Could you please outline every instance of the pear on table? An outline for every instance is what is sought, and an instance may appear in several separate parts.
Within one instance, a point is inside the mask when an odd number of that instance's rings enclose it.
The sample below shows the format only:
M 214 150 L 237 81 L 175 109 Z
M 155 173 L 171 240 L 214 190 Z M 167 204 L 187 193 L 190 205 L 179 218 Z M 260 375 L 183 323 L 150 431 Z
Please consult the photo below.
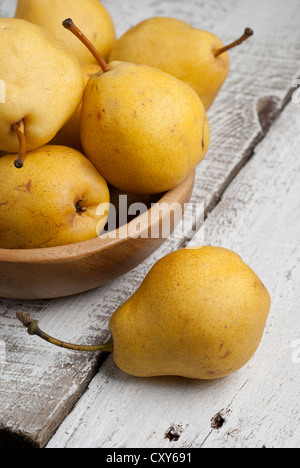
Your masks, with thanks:
M 128 193 L 134 193 L 145 195 L 168 191 L 183 182 L 204 158 L 208 150 L 210 136 L 208 119 L 201 100 L 191 87 L 171 76 L 154 68 L 121 62 L 106 63 L 94 47 L 69 18 L 62 24 L 85 43 L 93 55 L 97 58 L 102 71 L 92 76 L 86 86 L 83 99 L 81 115 L 81 140 L 85 154 L 108 182 L 113 186 Z
M 215 247 L 200 247 L 202 248 L 183 249 L 173 253 L 160 260 L 152 269 L 135 295 L 115 312 L 110 321 L 110 328 L 114 342 L 114 358 L 117 366 L 127 373 L 141 377 L 168 375 L 174 375 L 207 380 L 224 377 L 242 368 L 252 357 L 260 344 L 270 308 L 270 296 L 263 284 L 253 271 L 247 266 L 237 254 L 226 249 Z
M 81 351 L 108 351 L 113 352 L 115 363 L 123 371 L 133 376 L 144 377 L 175 375 L 195 379 L 211 380 L 224 377 L 242 368 L 252 358 L 262 339 L 271 304 L 270 295 L 261 281 L 249 266 L 236 253 L 220 247 L 198 247 L 173 252 L 162 259 L 153 267 L 136 293 L 112 315 L 109 325 L 113 340 L 106 345 L 84 346 L 68 344 L 50 337 L 40 330 L 38 323 L 29 316 L 20 312 L 17 315 L 31 335 L 36 335 L 58 346 Z
M 67 147 L 47 145 L 27 153 L 23 123 L 14 126 L 20 140 L 20 154 L 18 158 L 14 155 L 8 155 L 0 158 L 0 249 L 30 249 L 51 247 L 76 243 L 97 237 L 105 226 L 108 214 L 110 197 L 108 187 L 104 179 L 87 159 L 80 152 Z
M 111 50 L 116 40 L 116 33 L 112 19 L 107 10 L 99 0 L 18 0 L 15 17 L 29 21 L 46 29 L 62 40 L 75 55 L 81 63 L 89 62 L 93 61 L 93 57 L 90 57 L 89 53 L 85 47 L 73 37 L 67 34 L 61 26 L 62 20 L 68 16 L 72 16 L 93 42 L 98 50 L 105 59 L 108 59 Z
M 77 59 L 62 42 L 53 35 L 40 27 L 23 20 L 12 18 L 0 18 L 0 59 L 1 65 L 0 78 L 5 84 L 5 99 L 1 99 L 0 108 L 0 150 L 9 153 L 19 153 L 19 144 L 17 135 L 13 128 L 20 120 L 24 122 L 28 150 L 37 149 L 50 141 L 76 110 L 82 99 L 84 88 L 84 81 L 80 65 Z
M 240 44 L 253 35 L 252 29 L 247 28 L 243 36 L 237 41 L 225 47 L 216 35 L 196 28 L 180 20 L 164 17 L 155 17 L 144 21 L 127 31 L 116 43 L 110 55 L 110 61 L 116 60 L 152 66 L 170 74 L 187 83 L 195 90 L 200 97 L 206 110 L 210 108 L 228 76 L 230 65 L 228 50 Z

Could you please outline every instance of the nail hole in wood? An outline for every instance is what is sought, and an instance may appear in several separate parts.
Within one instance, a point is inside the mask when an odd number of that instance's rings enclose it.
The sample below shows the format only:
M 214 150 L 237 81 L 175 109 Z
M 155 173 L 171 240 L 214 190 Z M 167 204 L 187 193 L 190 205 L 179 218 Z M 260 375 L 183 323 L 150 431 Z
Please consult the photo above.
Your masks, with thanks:
M 211 427 L 216 430 L 222 428 L 226 421 L 222 415 L 223 414 L 219 413 L 213 417 L 211 421 Z
M 182 434 L 183 432 L 183 430 L 181 426 L 175 426 L 170 428 L 169 428 L 165 435 L 164 439 L 169 439 L 170 442 L 177 442 Z

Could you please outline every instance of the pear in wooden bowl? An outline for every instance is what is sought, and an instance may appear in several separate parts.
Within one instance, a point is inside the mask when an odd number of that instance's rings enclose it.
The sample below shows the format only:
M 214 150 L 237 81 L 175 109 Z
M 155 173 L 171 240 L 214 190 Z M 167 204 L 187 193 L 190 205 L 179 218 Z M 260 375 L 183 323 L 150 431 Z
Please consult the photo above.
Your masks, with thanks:
M 133 218 L 127 223 L 122 225 L 122 220 L 117 219 L 117 229 L 103 234 L 99 237 L 79 243 L 58 247 L 23 250 L 12 250 L 0 249 L 0 297 L 20 299 L 46 299 L 70 296 L 100 287 L 130 271 L 144 261 L 162 245 L 173 231 L 182 218 L 186 204 L 190 201 L 194 185 L 195 173 L 194 171 L 183 183 L 166 193 L 159 196 L 149 197 L 145 200 L 150 208 L 142 214 Z M 117 194 L 112 193 L 112 201 L 118 211 L 117 202 L 113 201 L 118 198 Z M 134 208 L 138 209 L 140 205 L 130 206 Z

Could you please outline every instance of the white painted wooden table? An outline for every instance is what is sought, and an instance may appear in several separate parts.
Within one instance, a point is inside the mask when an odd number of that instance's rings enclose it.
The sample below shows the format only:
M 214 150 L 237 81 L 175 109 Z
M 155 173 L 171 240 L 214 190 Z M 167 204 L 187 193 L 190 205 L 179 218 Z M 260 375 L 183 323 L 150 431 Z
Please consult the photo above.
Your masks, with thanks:
M 300 152 L 300 91 L 296 89 L 300 71 L 300 5 L 298 0 L 215 0 L 205 1 L 145 0 L 104 0 L 105 4 L 112 15 L 119 35 L 141 20 L 155 15 L 176 17 L 218 34 L 226 44 L 238 36 L 247 25 L 255 29 L 255 36 L 242 47 L 231 52 L 231 74 L 209 114 L 212 142 L 208 156 L 198 169 L 192 204 L 204 203 L 206 220 L 201 224 L 201 212 L 188 211 L 183 230 L 179 227 L 172 237 L 148 260 L 130 273 L 105 287 L 74 297 L 48 301 L 19 301 L 0 299 L 0 337 L 2 362 L 0 366 L 0 447 L 91 448 L 241 448 L 250 447 L 287 448 L 300 446 L 299 411 L 300 367 Z M 263 280 L 272 295 L 272 308 L 261 346 L 249 364 L 239 372 L 220 381 L 202 382 L 176 378 L 137 379 L 122 373 L 114 364 L 112 357 L 84 355 L 57 349 L 28 336 L 15 320 L 15 311 L 21 308 L 32 313 L 49 333 L 72 341 L 93 343 L 108 337 L 107 326 L 109 317 L 138 287 L 153 264 L 169 252 L 187 245 L 197 245 L 202 243 L 230 248 L 239 253 Z M 15 0 L 0 0 L 0 16 L 14 15 Z M 213 428 L 212 418 L 219 413 L 224 420 L 220 428 Z

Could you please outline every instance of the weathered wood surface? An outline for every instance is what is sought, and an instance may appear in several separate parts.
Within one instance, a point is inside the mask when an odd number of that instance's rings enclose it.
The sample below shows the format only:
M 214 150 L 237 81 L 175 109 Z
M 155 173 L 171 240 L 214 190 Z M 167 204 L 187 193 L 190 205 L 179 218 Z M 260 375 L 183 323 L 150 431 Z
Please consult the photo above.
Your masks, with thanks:
M 155 447 L 166 448 L 199 447 L 247 448 L 276 447 L 288 448 L 300 445 L 299 406 L 300 367 L 295 346 L 300 350 L 299 306 L 300 268 L 300 212 L 299 195 L 300 161 L 298 157 L 300 138 L 291 122 L 300 126 L 300 108 L 291 103 L 262 144 L 258 146 L 255 156 L 238 175 L 190 245 L 201 245 L 204 230 L 206 244 L 221 246 L 234 250 L 252 267 L 264 282 L 272 297 L 272 308 L 263 340 L 258 352 L 246 367 L 233 376 L 214 382 L 195 382 L 177 378 L 137 379 L 126 375 L 117 369 L 111 356 L 105 363 L 74 410 L 64 422 L 50 443 L 48 447 Z M 211 420 L 219 412 L 225 421 L 219 430 L 212 429 Z M 165 436 L 172 427 L 181 437 L 176 441 L 171 442 Z M 287 147 L 286 139 L 291 142 Z
M 300 74 L 300 51 L 296 46 L 300 41 L 298 0 L 288 0 L 283 4 L 277 0 L 245 0 L 198 2 L 194 0 L 185 2 L 144 0 L 110 1 L 103 1 L 114 18 L 119 35 L 142 19 L 157 15 L 175 16 L 202 28 L 218 33 L 225 43 L 240 35 L 245 26 L 252 26 L 257 34 L 246 44 L 233 52 L 231 74 L 209 114 L 212 142 L 208 156 L 198 169 L 193 203 L 204 202 L 207 214 L 212 210 L 226 188 L 245 163 L 277 114 L 286 103 L 295 80 Z M 187 213 L 184 232 L 180 227 L 168 242 L 147 261 L 130 273 L 106 287 L 74 297 L 49 301 L 0 301 L 0 340 L 5 343 L 6 364 L 1 366 L 0 393 L 0 435 L 3 444 L 32 443 L 38 446 L 45 446 L 63 420 L 83 393 L 98 367 L 101 356 L 85 356 L 58 350 L 27 336 L 15 319 L 15 311 L 20 308 L 30 311 L 51 334 L 77 342 L 93 342 L 108 338 L 107 325 L 110 314 L 135 291 L 154 262 L 170 251 L 182 246 L 190 239 L 194 224 L 201 221 L 201 209 L 195 218 Z M 91 389 L 100 384 L 102 403 L 107 401 L 106 419 L 99 414 L 84 423 L 90 438 L 93 421 L 97 429 L 88 446 L 119 446 L 134 443 L 144 446 L 162 440 L 168 425 L 177 424 L 192 428 L 193 438 L 185 432 L 189 445 L 201 445 L 207 435 L 211 417 L 217 412 L 230 406 L 228 402 L 218 404 L 217 394 L 221 393 L 217 383 L 193 383 L 176 379 L 158 379 L 154 381 L 137 381 L 123 375 L 113 366 L 110 358 L 93 381 Z M 143 439 L 146 433 L 142 431 L 139 439 L 137 422 L 133 424 L 117 414 L 109 411 L 114 397 L 127 404 L 126 411 L 133 407 L 136 421 L 155 432 L 148 442 Z M 72 427 L 62 426 L 62 430 L 70 433 L 70 442 L 59 431 L 49 446 L 70 445 L 77 439 L 77 424 L 72 415 Z M 191 401 L 202 401 L 200 415 L 191 405 L 188 419 L 180 409 L 186 399 L 185 393 L 188 389 Z M 223 381 L 232 402 L 239 389 L 240 374 Z M 123 395 L 103 393 L 103 375 L 107 381 L 106 390 L 120 381 Z M 12 15 L 14 2 L 0 0 L 0 14 Z M 160 423 L 152 414 L 153 405 L 161 401 L 161 413 L 166 416 Z M 81 401 L 97 406 L 93 391 L 89 390 Z M 256 370 L 254 366 L 242 371 L 250 380 Z M 261 273 L 276 273 L 276 268 L 269 264 Z M 232 226 L 232 243 L 238 235 Z M 261 243 L 253 239 L 253 249 Z M 268 239 L 262 226 L 262 238 Z M 254 217 L 249 220 L 250 226 L 256 222 Z M 139 396 L 139 406 L 135 406 L 135 399 Z M 291 142 L 291 137 L 285 139 L 288 146 Z M 292 127 L 297 128 L 294 115 Z M 177 409 L 176 415 L 171 410 L 172 406 Z M 156 387 L 160 389 L 158 394 L 152 389 Z M 277 384 L 270 379 L 270 386 Z M 266 393 L 271 400 L 273 394 Z

